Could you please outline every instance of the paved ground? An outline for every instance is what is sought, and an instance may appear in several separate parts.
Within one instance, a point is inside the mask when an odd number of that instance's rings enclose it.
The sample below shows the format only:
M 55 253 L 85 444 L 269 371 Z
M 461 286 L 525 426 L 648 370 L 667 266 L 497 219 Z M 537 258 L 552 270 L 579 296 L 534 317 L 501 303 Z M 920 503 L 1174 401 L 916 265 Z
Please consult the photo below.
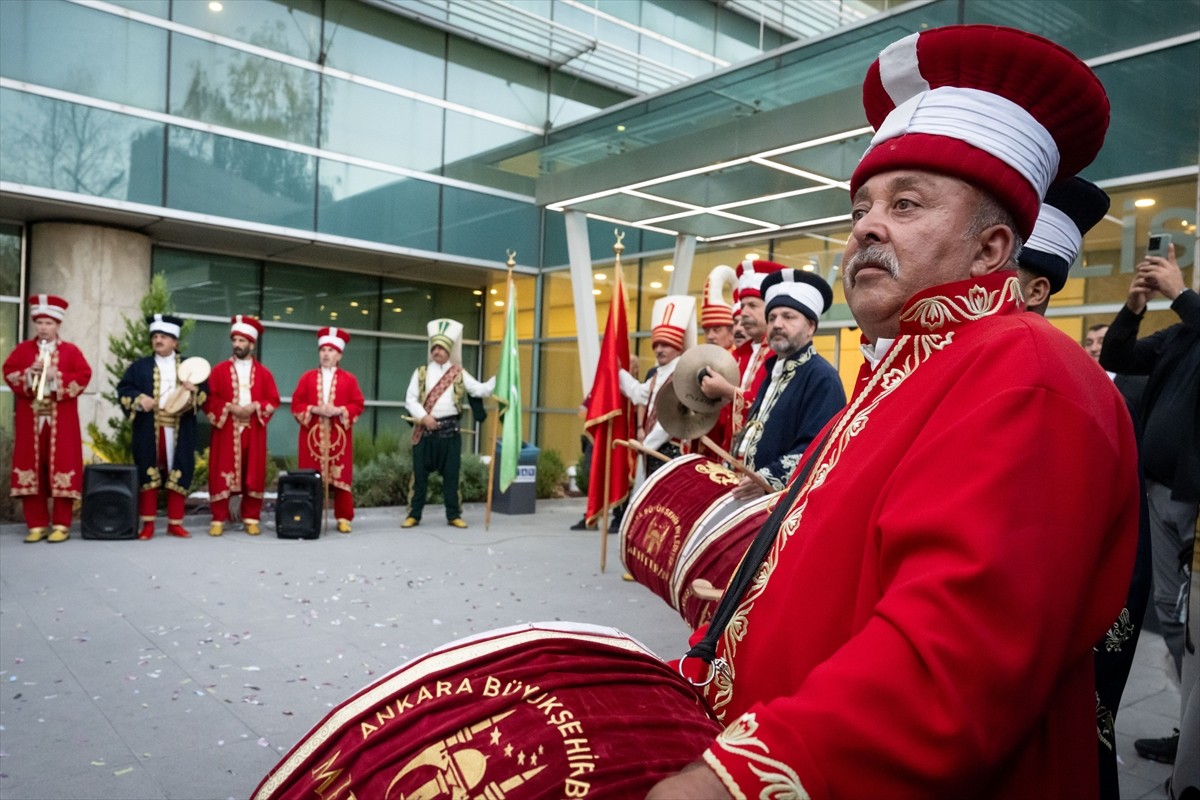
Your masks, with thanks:
M 421 527 L 401 533 L 397 508 L 362 511 L 351 536 L 330 534 L 316 541 L 279 540 L 270 527 L 258 538 L 233 529 L 218 540 L 205 535 L 207 516 L 187 521 L 196 536 L 187 542 L 159 535 L 151 542 L 71 540 L 59 545 L 24 545 L 18 526 L 0 526 L 0 795 L 6 800 L 66 800 L 70 798 L 245 798 L 289 747 L 338 701 L 414 656 L 463 636 L 523 622 L 550 620 L 585 621 L 620 628 L 666 658 L 679 654 L 688 632 L 668 605 L 637 584 L 624 582 L 615 537 L 608 537 L 608 570 L 599 571 L 600 535 L 567 531 L 583 512 L 581 500 L 540 501 L 536 515 L 496 515 L 485 533 L 481 506 L 467 506 L 468 531 L 449 528 L 431 506 Z M 1124 797 L 1160 797 L 1169 768 L 1141 760 L 1132 751 L 1133 738 L 1169 734 L 1178 713 L 1178 689 L 1169 681 L 1161 638 L 1144 636 L 1117 726 Z

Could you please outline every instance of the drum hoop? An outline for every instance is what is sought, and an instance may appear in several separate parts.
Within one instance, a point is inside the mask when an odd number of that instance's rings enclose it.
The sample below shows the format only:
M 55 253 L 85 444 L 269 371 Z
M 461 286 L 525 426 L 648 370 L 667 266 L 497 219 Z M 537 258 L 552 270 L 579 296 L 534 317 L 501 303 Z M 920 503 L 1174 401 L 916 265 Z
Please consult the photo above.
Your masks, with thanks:
M 625 561 L 627 531 L 645 494 L 649 492 L 651 488 L 685 463 L 692 463 L 709 459 L 699 454 L 687 454 L 672 459 L 643 481 L 642 485 L 633 492 L 628 501 L 619 527 L 617 545 L 623 567 L 628 571 L 630 566 Z

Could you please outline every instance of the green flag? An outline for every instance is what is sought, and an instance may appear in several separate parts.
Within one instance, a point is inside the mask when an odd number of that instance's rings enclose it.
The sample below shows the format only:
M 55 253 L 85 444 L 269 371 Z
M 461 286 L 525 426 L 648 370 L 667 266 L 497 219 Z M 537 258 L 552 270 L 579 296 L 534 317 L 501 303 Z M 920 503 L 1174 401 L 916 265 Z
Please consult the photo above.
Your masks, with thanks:
M 516 331 L 516 297 L 515 286 L 510 274 L 508 285 L 507 317 L 497 377 L 495 395 L 501 404 L 502 424 L 502 442 L 499 457 L 499 490 L 505 492 L 515 479 L 518 471 L 518 459 L 522 444 L 522 423 L 521 388 L 518 345 Z

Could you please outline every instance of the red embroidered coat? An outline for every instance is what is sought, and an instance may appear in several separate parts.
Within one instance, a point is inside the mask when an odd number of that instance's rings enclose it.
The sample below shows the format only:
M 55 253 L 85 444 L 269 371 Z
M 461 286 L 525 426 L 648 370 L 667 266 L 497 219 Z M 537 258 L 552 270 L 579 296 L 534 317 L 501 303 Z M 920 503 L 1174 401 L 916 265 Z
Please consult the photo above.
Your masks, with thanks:
M 240 388 L 234 358 L 214 366 L 208 381 L 209 391 L 204 410 L 212 425 L 209 461 L 209 489 L 212 500 L 221 500 L 240 492 L 261 498 L 264 492 L 267 456 L 267 424 L 280 404 L 280 396 L 273 377 L 269 370 L 255 359 L 250 359 L 249 400 L 259 404 L 259 410 L 246 422 L 240 422 L 229 411 L 227 404 L 239 404 Z M 242 453 L 242 437 L 238 435 L 241 429 L 248 426 L 247 453 Z
M 292 414 L 300 424 L 298 463 L 299 469 L 314 469 L 323 473 L 332 487 L 352 491 L 353 469 L 353 443 L 352 426 L 362 414 L 365 402 L 357 380 L 353 374 L 340 368 L 335 371 L 330 391 L 332 405 L 346 408 L 349 415 L 348 424 L 344 424 L 340 417 L 326 418 L 313 415 L 306 426 L 303 417 L 310 409 L 321 404 L 323 391 L 321 369 L 317 368 L 302 374 L 290 403 Z
M 936 287 L 911 299 L 901 314 L 901 334 L 874 372 L 864 367 L 848 408 L 831 422 L 832 432 L 756 580 L 752 582 L 717 647 L 731 668 L 703 690 L 727 727 L 703 757 L 737 796 L 904 798 L 963 797 L 1089 797 L 1098 794 L 1092 646 L 1121 610 L 1132 567 L 1138 522 L 1137 456 L 1130 420 L 1120 395 L 1080 347 L 1037 315 L 1023 312 L 1014 272 Z
M 748 422 L 750 408 L 753 404 L 761 386 L 770 376 L 765 363 L 774 354 L 764 339 L 756 351 L 750 343 L 745 343 L 733 353 L 737 359 L 741 381 L 731 405 L 730 419 L 731 443 Z
M 44 496 L 81 498 L 83 464 L 81 432 L 77 399 L 90 381 L 91 369 L 79 348 L 59 339 L 50 364 L 60 372 L 56 391 L 45 393 L 49 411 L 50 439 L 49 458 L 51 487 L 41 486 L 41 471 L 37 453 L 38 417 L 34 407 L 36 388 L 25 385 L 25 372 L 41 356 L 36 338 L 19 343 L 3 365 L 4 378 L 15 396 L 14 442 L 11 480 L 12 496 Z

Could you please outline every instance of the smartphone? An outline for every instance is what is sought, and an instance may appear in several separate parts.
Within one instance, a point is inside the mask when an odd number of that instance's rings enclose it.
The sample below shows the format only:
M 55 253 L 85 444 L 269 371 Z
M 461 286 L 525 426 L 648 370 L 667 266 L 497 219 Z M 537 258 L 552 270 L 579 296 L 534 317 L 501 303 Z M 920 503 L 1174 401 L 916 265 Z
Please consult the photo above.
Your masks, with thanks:
M 1147 256 L 1156 256 L 1166 258 L 1168 254 L 1168 249 L 1172 241 L 1170 234 L 1153 234 L 1149 236 L 1147 251 Z

